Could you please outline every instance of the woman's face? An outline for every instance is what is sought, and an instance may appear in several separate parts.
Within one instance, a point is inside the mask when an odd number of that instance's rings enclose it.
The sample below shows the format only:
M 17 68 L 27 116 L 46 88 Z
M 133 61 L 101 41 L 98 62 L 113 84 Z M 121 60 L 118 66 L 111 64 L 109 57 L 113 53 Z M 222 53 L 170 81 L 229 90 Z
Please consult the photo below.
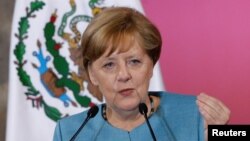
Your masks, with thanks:
M 143 49 L 136 43 L 131 45 L 129 50 L 125 52 L 120 52 L 116 51 L 107 57 L 108 51 L 107 51 L 99 58 L 93 62 L 89 67 L 89 75 L 91 80 L 93 84 L 98 86 L 104 97 L 108 106 L 115 110 L 122 111 L 128 111 L 137 109 L 139 102 L 145 102 L 148 94 L 148 89 L 150 80 L 152 76 L 153 70 L 153 62 Z

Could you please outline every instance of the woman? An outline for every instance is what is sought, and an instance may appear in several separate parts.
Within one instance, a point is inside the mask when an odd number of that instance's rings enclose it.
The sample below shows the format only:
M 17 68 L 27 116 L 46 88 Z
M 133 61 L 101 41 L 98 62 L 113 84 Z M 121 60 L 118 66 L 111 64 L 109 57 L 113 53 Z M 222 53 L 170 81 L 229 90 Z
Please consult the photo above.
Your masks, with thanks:
M 94 141 L 130 141 L 128 140 L 148 141 L 153 140 L 154 136 L 159 141 L 169 140 L 188 141 L 186 140 L 196 141 L 205 139 L 206 127 L 208 123 L 217 124 L 225 124 L 229 116 L 229 111 L 226 106 L 216 99 L 203 94 L 197 97 L 188 95 L 176 94 L 165 92 L 148 92 L 149 83 L 152 76 L 154 64 L 159 60 L 162 43 L 161 36 L 157 28 L 146 18 L 140 13 L 130 8 L 115 7 L 108 8 L 103 11 L 93 19 L 85 31 L 82 38 L 81 50 L 83 62 L 83 66 L 89 78 L 91 83 L 98 87 L 105 99 L 106 104 L 99 105 L 99 111 L 95 117 L 89 121 L 75 139 L 81 140 Z M 87 114 L 87 111 L 79 114 L 60 120 L 57 125 L 54 136 L 54 141 L 65 140 L 70 140 L 80 126 Z M 140 103 L 144 103 L 149 110 L 145 116 L 148 117 L 153 132 L 150 132 L 150 127 L 145 120 L 146 119 L 140 112 L 138 107 Z M 204 116 L 204 121 L 202 115 Z

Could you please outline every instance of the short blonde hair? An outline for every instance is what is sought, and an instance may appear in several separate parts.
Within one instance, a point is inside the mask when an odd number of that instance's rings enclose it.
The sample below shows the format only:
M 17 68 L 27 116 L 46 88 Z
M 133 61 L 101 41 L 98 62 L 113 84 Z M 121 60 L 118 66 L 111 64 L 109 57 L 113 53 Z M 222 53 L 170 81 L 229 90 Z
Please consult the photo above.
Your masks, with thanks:
M 160 54 L 162 43 L 161 35 L 159 31 L 154 24 L 147 19 L 143 14 L 139 12 L 134 9 L 125 7 L 110 7 L 112 8 L 107 8 L 102 11 L 94 18 L 92 20 L 84 32 L 82 37 L 81 46 L 80 50 L 82 54 L 83 68 L 87 71 L 88 64 L 94 61 L 100 57 L 109 49 L 109 55 L 117 50 L 121 51 L 125 51 L 129 49 L 130 45 L 135 41 L 145 50 L 147 54 L 152 60 L 154 65 L 158 61 Z

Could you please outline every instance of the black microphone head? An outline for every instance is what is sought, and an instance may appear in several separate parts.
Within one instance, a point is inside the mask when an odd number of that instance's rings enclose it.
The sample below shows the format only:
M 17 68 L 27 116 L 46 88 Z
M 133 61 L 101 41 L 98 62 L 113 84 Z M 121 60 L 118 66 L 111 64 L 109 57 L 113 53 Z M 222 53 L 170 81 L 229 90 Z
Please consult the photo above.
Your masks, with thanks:
M 148 111 L 148 109 L 145 103 L 140 103 L 139 106 L 139 112 L 144 115 L 146 115 Z
M 100 109 L 96 106 L 92 106 L 89 110 L 87 114 L 87 116 L 91 118 L 95 117 L 99 110 Z

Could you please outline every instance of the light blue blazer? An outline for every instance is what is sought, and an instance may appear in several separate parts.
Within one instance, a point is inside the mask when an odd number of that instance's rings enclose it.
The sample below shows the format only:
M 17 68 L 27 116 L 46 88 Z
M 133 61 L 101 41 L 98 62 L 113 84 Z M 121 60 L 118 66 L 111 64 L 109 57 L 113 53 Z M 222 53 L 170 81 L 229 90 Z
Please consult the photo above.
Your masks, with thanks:
M 149 117 L 149 121 L 155 134 L 157 141 L 204 141 L 204 130 L 203 119 L 200 113 L 196 104 L 196 97 L 189 95 L 176 94 L 165 92 L 150 92 L 150 95 L 152 95 L 160 97 L 160 104 L 156 111 Z M 151 134 L 146 122 L 129 132 L 118 128 L 114 127 L 105 120 L 102 115 L 101 109 L 101 105 L 99 105 L 99 111 L 96 116 L 88 121 L 88 122 L 78 135 L 74 141 L 153 141 Z M 55 129 L 53 141 L 69 141 L 78 129 L 86 117 L 87 111 L 62 119 L 58 121 Z

